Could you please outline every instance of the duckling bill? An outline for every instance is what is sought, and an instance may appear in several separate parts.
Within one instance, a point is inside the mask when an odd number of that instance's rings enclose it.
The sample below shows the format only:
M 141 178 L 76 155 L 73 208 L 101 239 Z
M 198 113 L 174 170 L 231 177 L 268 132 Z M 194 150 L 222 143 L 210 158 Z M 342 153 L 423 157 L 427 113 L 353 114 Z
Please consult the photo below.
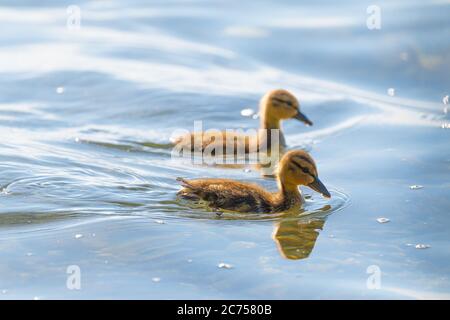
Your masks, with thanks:
M 237 140 L 246 145 L 242 148 L 247 154 L 251 151 L 249 145 L 258 145 L 258 151 L 262 149 L 271 149 L 270 133 L 271 129 L 279 129 L 279 142 L 281 147 L 285 147 L 285 140 L 281 128 L 281 121 L 288 119 L 295 119 L 300 121 L 309 126 L 313 125 L 312 121 L 307 118 L 300 110 L 300 104 L 294 95 L 288 91 L 283 89 L 278 89 L 267 92 L 260 101 L 260 112 L 261 118 L 259 134 L 255 136 L 245 137 L 236 133 L 221 131 L 222 139 L 220 139 L 224 151 L 228 143 L 236 143 Z M 202 151 L 216 139 L 206 132 L 195 132 L 176 138 L 173 142 L 181 147 L 190 149 L 192 151 L 196 151 L 196 144 L 201 146 Z M 193 143 L 195 141 L 201 141 L 200 144 Z M 236 151 L 238 146 L 234 147 Z
M 298 188 L 299 185 L 305 185 L 328 198 L 332 196 L 319 178 L 315 162 L 309 154 L 301 150 L 295 150 L 289 152 L 284 155 L 280 162 L 277 177 L 279 191 L 274 193 L 269 192 L 256 184 L 246 183 L 228 179 L 202 179 L 188 180 L 181 178 L 176 179 L 181 182 L 183 189 L 177 193 L 183 198 L 191 200 L 202 200 L 207 201 L 212 208 L 221 209 L 239 212 L 270 213 L 282 212 L 301 207 L 304 201 L 302 196 Z

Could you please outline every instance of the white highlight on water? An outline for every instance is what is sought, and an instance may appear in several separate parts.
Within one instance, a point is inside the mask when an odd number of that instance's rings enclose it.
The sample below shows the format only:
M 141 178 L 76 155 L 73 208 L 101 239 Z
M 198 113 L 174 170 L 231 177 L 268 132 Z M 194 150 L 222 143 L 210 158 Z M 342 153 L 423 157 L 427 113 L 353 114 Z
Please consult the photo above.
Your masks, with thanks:
M 83 235 L 81 234 L 76 234 L 75 237 L 75 239 L 79 239 L 83 237 Z
M 57 93 L 60 94 L 64 93 L 64 89 L 65 91 L 64 87 L 60 86 L 61 87 L 57 87 L 56 90 Z
M 382 217 L 378 218 L 377 217 L 377 222 L 382 223 L 386 223 L 390 222 L 390 219 Z
M 410 188 L 412 190 L 422 189 L 424 187 L 421 185 L 411 185 Z
M 388 95 L 392 97 L 395 96 L 395 89 L 393 88 L 389 88 L 387 91 Z
M 241 115 L 247 117 L 253 116 L 255 114 L 254 110 L 250 108 L 245 108 L 247 109 L 242 109 L 241 111 Z
M 430 245 L 424 244 L 419 244 L 415 245 L 415 248 L 418 249 L 427 249 L 431 247 Z
M 222 262 L 218 264 L 218 267 L 222 269 L 232 269 L 233 267 L 232 265 L 227 263 Z

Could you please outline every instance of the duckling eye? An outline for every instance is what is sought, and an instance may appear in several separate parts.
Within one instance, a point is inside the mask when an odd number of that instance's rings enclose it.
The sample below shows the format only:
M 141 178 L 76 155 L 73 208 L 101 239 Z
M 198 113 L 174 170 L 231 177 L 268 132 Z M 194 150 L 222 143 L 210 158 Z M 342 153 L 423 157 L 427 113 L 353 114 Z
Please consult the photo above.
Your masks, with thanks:
M 311 173 L 308 168 L 303 167 L 299 164 L 297 162 L 293 161 L 293 165 L 299 169 L 304 173 L 313 177 L 313 178 L 315 177 L 314 174 Z
M 285 100 L 277 97 L 273 97 L 275 98 L 272 98 L 272 102 L 273 102 L 275 106 L 282 104 L 286 104 L 290 107 L 295 108 L 295 107 L 292 101 L 290 100 Z
M 300 169 L 306 174 L 308 174 L 312 176 L 314 175 L 307 169 L 302 167 Z

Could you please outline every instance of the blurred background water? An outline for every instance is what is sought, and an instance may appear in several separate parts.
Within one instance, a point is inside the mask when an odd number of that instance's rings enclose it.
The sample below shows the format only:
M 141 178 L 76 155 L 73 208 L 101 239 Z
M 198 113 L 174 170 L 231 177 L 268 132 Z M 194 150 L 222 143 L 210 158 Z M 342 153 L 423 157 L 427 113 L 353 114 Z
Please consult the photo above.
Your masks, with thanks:
M 450 93 L 450 1 L 377 1 L 381 14 L 381 30 L 369 30 L 366 25 L 370 1 L 313 1 L 149 1 L 18 1 L 0 0 L 0 299 L 103 298 L 266 298 L 270 299 L 367 298 L 450 298 L 450 180 L 449 115 L 444 97 Z M 274 191 L 275 181 L 261 178 L 258 172 L 194 166 L 180 159 L 171 159 L 168 143 L 172 133 L 179 128 L 192 130 L 194 120 L 202 120 L 205 128 L 257 128 L 259 120 L 241 116 L 241 109 L 257 109 L 258 101 L 268 89 L 287 88 L 298 96 L 303 110 L 316 125 L 308 128 L 292 120 L 284 123 L 288 147 L 306 149 L 316 158 L 322 181 L 332 190 L 333 199 L 326 200 L 304 188 L 308 200 L 304 212 L 294 216 L 270 216 L 218 217 L 202 208 L 189 207 L 176 200 L 176 177 L 225 177 L 257 182 Z M 69 265 L 78 265 L 81 271 L 81 290 L 69 290 L 66 285 Z M 381 270 L 380 289 L 370 289 L 368 270 Z M 71 23 L 79 8 L 81 28 Z

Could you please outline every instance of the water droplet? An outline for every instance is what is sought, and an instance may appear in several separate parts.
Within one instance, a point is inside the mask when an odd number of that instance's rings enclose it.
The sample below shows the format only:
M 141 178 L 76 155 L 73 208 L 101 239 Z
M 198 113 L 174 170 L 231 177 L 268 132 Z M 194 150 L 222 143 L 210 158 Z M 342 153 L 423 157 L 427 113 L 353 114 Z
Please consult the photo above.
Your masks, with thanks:
M 444 96 L 442 100 L 445 105 L 448 105 L 449 103 L 449 95 L 445 95 L 447 96 Z
M 246 174 L 247 173 L 252 172 L 250 171 L 252 170 L 247 168 L 243 170 Z
M 393 88 L 389 88 L 387 91 L 388 95 L 393 97 L 394 95 L 395 97 L 395 89 Z
M 161 281 L 162 280 L 158 277 L 153 277 L 152 280 L 153 282 L 157 283 Z
M 410 188 L 412 190 L 422 189 L 424 187 L 421 185 L 411 185 Z
M 377 222 L 382 223 L 386 223 L 390 222 L 390 219 L 382 217 L 378 218 L 377 217 Z
M 247 117 L 253 116 L 255 112 L 254 111 L 254 110 L 250 108 L 245 108 L 247 109 L 242 109 L 241 111 L 241 115 Z
M 450 123 L 443 123 L 441 126 L 442 129 L 449 129 L 450 127 Z
M 163 220 L 157 219 L 153 221 L 156 223 L 159 224 L 165 224 L 165 221 Z
M 93 232 L 91 236 L 93 237 L 96 237 L 96 234 L 94 233 Z
M 417 249 L 427 249 L 431 247 L 430 245 L 424 244 L 416 244 L 415 247 Z
M 331 234 L 330 233 L 329 238 L 335 238 L 335 235 Z
M 60 94 L 64 93 L 64 89 L 65 91 L 64 87 L 60 86 L 56 88 L 56 92 L 59 94 Z
M 73 140 L 75 140 L 75 142 L 79 142 L 81 140 L 77 137 Z
M 76 234 L 75 237 L 75 239 L 79 239 L 83 237 L 83 235 L 81 234 Z
M 252 118 L 252 119 L 256 119 L 255 120 L 259 118 L 259 113 L 257 113 L 253 115 Z
M 222 262 L 218 264 L 218 267 L 222 269 L 231 269 L 234 267 L 230 264 L 228 264 L 226 263 Z

